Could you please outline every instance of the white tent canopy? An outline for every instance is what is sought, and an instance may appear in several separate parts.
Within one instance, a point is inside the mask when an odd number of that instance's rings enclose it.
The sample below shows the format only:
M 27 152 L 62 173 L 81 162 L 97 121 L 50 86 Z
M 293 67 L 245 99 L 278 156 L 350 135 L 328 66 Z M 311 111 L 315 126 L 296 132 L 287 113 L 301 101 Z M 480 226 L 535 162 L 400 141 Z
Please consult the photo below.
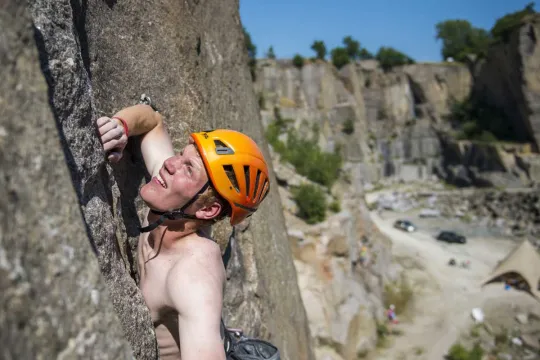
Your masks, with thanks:
M 540 256 L 534 246 L 527 240 L 525 240 L 505 257 L 495 268 L 486 280 L 482 281 L 482 286 L 495 282 L 503 282 L 509 279 L 514 279 L 519 278 L 525 282 L 527 286 L 524 290 L 540 301 L 540 293 L 539 289 L 540 283 Z

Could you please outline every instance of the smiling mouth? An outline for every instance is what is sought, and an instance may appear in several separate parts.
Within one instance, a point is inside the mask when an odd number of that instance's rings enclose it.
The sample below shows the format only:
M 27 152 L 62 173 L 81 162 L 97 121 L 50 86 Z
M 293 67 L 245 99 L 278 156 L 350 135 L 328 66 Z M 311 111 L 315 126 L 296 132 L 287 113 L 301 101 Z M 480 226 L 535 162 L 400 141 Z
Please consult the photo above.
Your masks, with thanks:
M 167 188 L 165 183 L 159 176 L 159 175 L 155 176 L 154 176 L 153 180 L 158 184 L 164 188 Z

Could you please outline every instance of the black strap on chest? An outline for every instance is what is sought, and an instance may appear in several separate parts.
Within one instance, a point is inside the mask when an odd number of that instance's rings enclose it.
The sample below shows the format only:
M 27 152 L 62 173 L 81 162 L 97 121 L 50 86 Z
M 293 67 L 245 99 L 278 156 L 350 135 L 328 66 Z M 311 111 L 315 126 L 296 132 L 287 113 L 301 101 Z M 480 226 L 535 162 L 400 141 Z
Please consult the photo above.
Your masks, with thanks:
M 233 229 L 229 237 L 228 244 L 227 242 L 226 248 L 223 255 L 222 254 L 222 259 L 225 269 L 226 269 L 232 254 L 232 244 L 234 240 L 235 242 L 235 229 L 233 226 Z

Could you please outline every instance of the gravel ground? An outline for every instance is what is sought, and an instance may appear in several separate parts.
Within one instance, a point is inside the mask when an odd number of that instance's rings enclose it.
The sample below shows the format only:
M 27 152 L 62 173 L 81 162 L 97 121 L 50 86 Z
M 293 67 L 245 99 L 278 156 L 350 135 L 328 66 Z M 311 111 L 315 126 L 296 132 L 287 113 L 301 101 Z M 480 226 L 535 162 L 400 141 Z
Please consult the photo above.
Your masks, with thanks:
M 515 240 L 487 228 L 481 224 L 463 222 L 457 219 L 431 218 L 420 219 L 412 210 L 405 214 L 385 211 L 380 215 L 376 212 L 372 212 L 372 218 L 381 231 L 391 239 L 393 244 L 392 252 L 396 262 L 402 266 L 415 291 L 415 297 L 410 319 L 404 318 L 398 326 L 404 335 L 393 337 L 390 347 L 379 350 L 371 359 L 386 360 L 422 359 L 431 360 L 443 359 L 449 348 L 465 333 L 469 332 L 472 324 L 470 313 L 474 307 L 498 308 L 498 311 L 511 310 L 508 304 L 527 304 L 538 307 L 538 303 L 527 294 L 517 291 L 505 291 L 502 284 L 497 284 L 481 287 L 481 283 L 490 273 L 497 263 L 509 253 L 517 244 Z M 443 229 L 459 231 L 469 239 L 467 244 L 449 244 L 435 240 L 433 236 Z M 393 224 L 396 219 L 409 219 L 418 226 L 418 231 L 409 233 L 393 228 Z M 447 266 L 449 258 L 454 258 L 459 262 L 466 260 L 471 261 L 470 269 Z M 495 306 L 500 302 L 500 307 Z

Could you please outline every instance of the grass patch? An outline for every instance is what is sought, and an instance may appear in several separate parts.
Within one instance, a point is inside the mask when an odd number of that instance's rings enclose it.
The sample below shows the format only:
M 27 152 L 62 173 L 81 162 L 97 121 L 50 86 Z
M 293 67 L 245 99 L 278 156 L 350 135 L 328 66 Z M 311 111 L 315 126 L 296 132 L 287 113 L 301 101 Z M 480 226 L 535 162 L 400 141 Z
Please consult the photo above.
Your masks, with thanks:
M 378 323 L 376 328 L 377 336 L 376 347 L 379 348 L 384 348 L 388 346 L 389 341 L 388 340 L 388 336 L 391 334 L 387 325 L 382 323 Z
M 385 284 L 384 289 L 383 298 L 386 309 L 392 304 L 395 306 L 395 310 L 397 315 L 404 313 L 410 304 L 414 296 L 413 290 L 409 282 L 403 274 L 398 281 L 391 283 Z
M 476 325 L 472 327 L 470 331 L 470 336 L 473 338 L 478 338 L 480 335 L 480 329 L 481 325 Z
M 484 351 L 477 341 L 471 350 L 466 349 L 464 346 L 459 343 L 456 343 L 450 348 L 446 357 L 446 360 L 482 360 L 484 353 Z

